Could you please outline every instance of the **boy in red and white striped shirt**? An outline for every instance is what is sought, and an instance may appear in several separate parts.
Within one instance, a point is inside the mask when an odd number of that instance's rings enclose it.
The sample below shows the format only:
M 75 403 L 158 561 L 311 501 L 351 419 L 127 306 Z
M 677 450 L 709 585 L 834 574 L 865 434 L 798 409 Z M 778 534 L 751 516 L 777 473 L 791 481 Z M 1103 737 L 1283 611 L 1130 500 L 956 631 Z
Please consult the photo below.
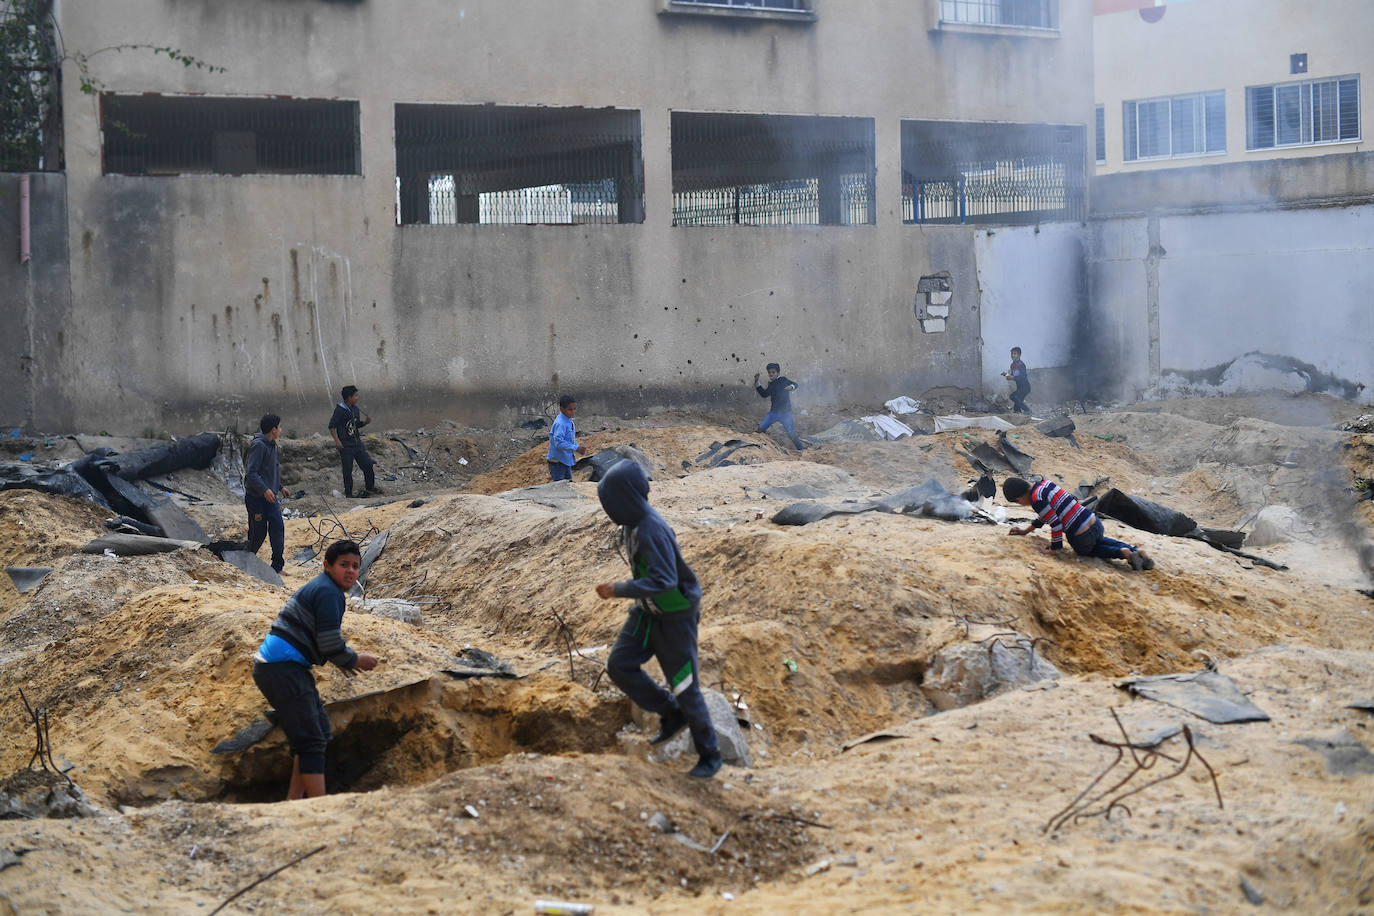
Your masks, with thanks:
M 1008 501 L 1033 508 L 1038 516 L 1037 520 L 1022 526 L 1013 526 L 1008 533 L 1012 535 L 1025 535 L 1047 523 L 1051 526 L 1050 550 L 1061 550 L 1065 535 L 1076 554 L 1107 559 L 1125 559 L 1135 570 L 1152 569 L 1155 563 L 1143 548 L 1127 544 L 1105 536 L 1104 526 L 1092 511 L 1081 504 L 1061 487 L 1046 478 L 1033 485 L 1018 477 L 1011 477 L 1004 481 L 1003 494 Z

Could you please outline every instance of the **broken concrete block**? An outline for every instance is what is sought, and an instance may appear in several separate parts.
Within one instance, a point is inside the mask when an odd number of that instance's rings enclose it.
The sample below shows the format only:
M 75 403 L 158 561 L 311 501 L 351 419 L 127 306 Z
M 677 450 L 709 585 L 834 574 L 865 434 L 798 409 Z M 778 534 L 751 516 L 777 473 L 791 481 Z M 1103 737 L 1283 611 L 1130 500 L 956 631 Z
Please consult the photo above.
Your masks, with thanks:
M 921 685 L 921 693 L 940 711 L 963 707 L 989 698 L 1012 687 L 1020 687 L 1048 679 L 1056 680 L 1062 675 L 1051 663 L 1034 651 L 1030 639 L 1018 635 L 1013 639 L 998 638 L 986 644 L 960 644 L 947 647 L 933 658 Z

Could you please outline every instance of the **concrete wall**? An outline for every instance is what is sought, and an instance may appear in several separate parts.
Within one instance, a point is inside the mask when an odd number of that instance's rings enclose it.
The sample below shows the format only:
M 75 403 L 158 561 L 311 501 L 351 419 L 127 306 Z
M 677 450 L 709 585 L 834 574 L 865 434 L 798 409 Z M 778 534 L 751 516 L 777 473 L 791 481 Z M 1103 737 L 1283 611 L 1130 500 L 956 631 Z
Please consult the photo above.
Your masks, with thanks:
M 1157 22 L 1147 22 L 1135 9 L 1094 16 L 1095 83 L 1096 99 L 1105 109 L 1106 163 L 1097 166 L 1097 173 L 1148 171 L 1211 162 L 1247 162 L 1369 150 L 1374 121 L 1374 40 L 1374 4 L 1364 0 L 1329 0 L 1308 4 L 1282 0 L 1198 0 L 1149 11 L 1162 16 Z M 1245 87 L 1351 75 L 1360 74 L 1360 141 L 1252 151 L 1246 149 Z M 1123 163 L 1122 102 L 1213 91 L 1225 90 L 1226 114 L 1226 153 Z M 1290 73 L 1290 54 L 1307 53 L 1309 70 L 1303 75 Z
M 515 411 L 572 388 L 591 410 L 642 411 L 673 403 L 716 403 L 749 396 L 741 384 L 771 358 L 807 383 L 806 398 L 855 402 L 941 384 L 977 387 L 981 372 L 971 230 L 904 226 L 900 216 L 900 120 L 915 118 L 1091 123 L 1090 0 L 1062 0 L 1058 38 L 940 30 L 937 0 L 857 0 L 819 4 L 815 23 L 662 15 L 660 0 L 466 0 L 373 0 L 355 5 L 304 0 L 240 0 L 234 3 L 106 0 L 62 6 L 66 47 L 81 52 L 126 42 L 170 46 L 228 70 L 222 73 L 183 67 L 143 51 L 93 57 L 93 74 L 109 91 L 352 99 L 360 104 L 363 176 L 102 176 L 97 111 L 70 71 L 65 82 L 73 321 L 55 373 L 61 397 L 76 405 L 63 423 L 177 430 L 253 418 L 266 409 L 324 420 L 341 384 L 357 383 L 372 413 L 385 423 Z M 394 105 L 399 102 L 612 106 L 642 113 L 646 222 L 635 226 L 395 226 Z M 672 109 L 872 117 L 877 151 L 877 225 L 861 227 L 674 229 L 668 127 Z M 956 275 L 956 309 L 945 334 L 921 334 L 911 310 L 918 278 L 941 269 Z
M 1010 366 L 1010 348 L 1020 346 L 1033 390 L 1027 402 L 1044 406 L 1085 394 L 1078 349 L 1083 345 L 1090 320 L 1086 290 L 1084 228 L 1081 224 L 1054 224 L 1036 227 L 1012 227 L 978 232 L 975 239 L 978 284 L 981 290 L 982 343 L 982 387 L 988 394 L 1005 394 L 1011 386 L 1000 374 Z
M 1017 228 L 979 234 L 977 274 L 982 288 L 984 390 L 1000 393 L 1007 387 L 999 377 L 1009 346 L 1020 345 L 1032 375 L 1032 405 L 1082 395 L 1104 400 L 1226 390 L 1217 383 L 1227 365 L 1250 352 L 1265 353 L 1316 371 L 1314 387 L 1374 404 L 1374 214 L 1374 205 L 1109 219 L 1039 231 Z M 1074 297 L 1073 277 L 1086 272 L 1090 311 L 1065 307 Z M 1261 375 L 1257 384 L 1273 383 L 1275 376 Z
M 55 173 L 30 173 L 30 260 L 25 264 L 20 262 L 20 174 L 0 174 L 0 329 L 0 392 L 0 431 L 32 426 L 36 414 L 51 418 L 50 429 L 70 427 L 73 393 L 57 374 L 63 352 L 70 343 L 70 286 L 68 268 L 66 177 Z
M 1211 209 L 1250 209 L 1320 202 L 1358 203 L 1374 201 L 1374 152 L 1334 153 L 1297 159 L 1272 159 L 1254 162 L 1192 166 L 1095 176 L 1090 183 L 1093 216 L 1137 215 L 1148 212 L 1191 211 Z

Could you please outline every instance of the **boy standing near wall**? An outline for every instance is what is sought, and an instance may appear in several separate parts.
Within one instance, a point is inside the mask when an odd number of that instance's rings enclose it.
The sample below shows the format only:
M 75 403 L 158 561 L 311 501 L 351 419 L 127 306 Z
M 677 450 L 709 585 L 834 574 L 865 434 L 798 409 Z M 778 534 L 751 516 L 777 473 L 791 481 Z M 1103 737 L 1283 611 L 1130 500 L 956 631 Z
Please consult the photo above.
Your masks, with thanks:
M 281 485 L 277 441 L 280 435 L 280 416 L 268 413 L 260 419 L 260 432 L 254 436 L 245 454 L 244 467 L 245 504 L 248 516 L 248 551 L 256 555 L 265 538 L 270 540 L 272 569 L 280 574 L 284 567 L 284 525 L 279 498 L 291 496 L 289 491 Z
M 357 543 L 345 539 L 331 544 L 324 554 L 323 571 L 294 594 L 279 613 L 254 658 L 253 680 L 275 712 L 275 719 L 287 736 L 293 756 L 293 769 L 287 800 L 325 795 L 325 752 L 332 735 L 329 720 L 314 680 L 313 666 L 330 662 L 349 674 L 375 669 L 378 660 L 370 654 L 353 652 L 346 644 L 341 632 L 346 593 L 356 582 L 362 561 Z
M 358 497 L 383 493 L 375 485 L 374 462 L 363 443 L 360 430 L 371 422 L 371 417 L 361 413 L 357 405 L 359 394 L 356 386 L 348 385 L 341 389 L 341 401 L 335 408 L 328 426 L 341 459 L 344 497 L 354 497 L 352 471 L 355 460 L 364 473 L 364 489 L 358 493 Z
M 560 396 L 559 403 L 560 412 L 555 418 L 549 433 L 550 444 L 547 459 L 552 481 L 572 479 L 571 468 L 575 461 L 574 454 L 584 454 L 586 449 L 577 442 L 574 419 L 577 408 L 576 399 L 571 395 Z
M 635 599 L 608 658 L 607 671 L 612 681 L 638 706 L 660 717 L 660 730 L 650 745 L 664 744 L 689 725 L 699 760 L 689 773 L 693 778 L 711 779 L 723 765 L 717 738 L 699 682 L 698 641 L 701 590 L 698 579 L 682 557 L 672 527 L 648 504 L 649 482 L 642 467 L 632 460 L 623 460 L 613 465 L 598 484 L 598 496 L 608 517 L 621 527 L 621 547 L 631 567 L 631 580 L 598 584 L 595 591 L 603 600 L 618 597 Z M 642 666 L 652 657 L 656 657 L 672 691 L 663 688 L 645 673 Z
M 1002 373 L 1003 377 L 1014 382 L 1015 388 L 1011 395 L 1014 412 L 1030 414 L 1030 412 L 1024 400 L 1030 390 L 1027 368 L 1021 358 L 1021 348 L 1013 347 L 1010 352 L 1011 363 L 1008 371 Z
M 759 383 L 759 373 L 754 375 L 754 387 L 759 396 L 770 398 L 770 409 L 758 427 L 758 432 L 763 433 L 774 423 L 780 423 L 798 451 L 804 450 L 804 444 L 796 432 L 790 401 L 790 393 L 798 387 L 797 383 L 785 377 L 780 376 L 780 364 L 770 363 L 765 367 L 769 378 L 769 384 L 766 388 Z

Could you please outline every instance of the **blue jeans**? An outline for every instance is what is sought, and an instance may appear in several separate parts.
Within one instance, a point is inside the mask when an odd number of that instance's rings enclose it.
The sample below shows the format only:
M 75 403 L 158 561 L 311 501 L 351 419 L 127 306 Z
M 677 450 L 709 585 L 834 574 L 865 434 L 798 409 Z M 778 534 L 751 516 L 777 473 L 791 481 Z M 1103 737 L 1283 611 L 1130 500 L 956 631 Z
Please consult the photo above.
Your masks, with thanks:
M 1030 412 L 1024 400 L 1030 391 L 1030 384 L 1018 380 L 1014 391 L 1012 392 L 1011 397 L 1014 412 L 1025 413 Z
M 1121 559 L 1121 549 L 1135 551 L 1135 546 L 1105 536 L 1105 530 L 1101 520 L 1096 520 L 1091 528 L 1081 534 L 1066 534 L 1066 538 L 1076 554 L 1105 559 Z
M 266 499 L 249 494 L 244 497 L 248 516 L 248 551 L 256 555 L 265 539 L 269 539 L 271 547 L 271 566 L 279 574 L 284 567 L 284 524 L 279 501 L 269 503 Z
M 571 467 L 558 461 L 549 460 L 548 463 L 550 474 L 551 481 L 567 480 L 572 481 Z
M 659 615 L 647 613 L 633 606 L 607 660 L 607 671 L 610 678 L 630 699 L 648 712 L 664 717 L 680 710 L 687 718 L 697 753 L 703 756 L 719 754 L 717 738 L 699 682 L 698 647 L 699 606 L 684 611 Z M 655 682 L 641 667 L 652 657 L 657 658 L 661 669 L 672 688 L 672 692 Z
M 763 433 L 774 423 L 781 423 L 785 432 L 799 451 L 805 447 L 796 432 L 793 416 L 790 410 L 782 411 L 770 411 L 765 416 L 758 428 L 758 432 Z

